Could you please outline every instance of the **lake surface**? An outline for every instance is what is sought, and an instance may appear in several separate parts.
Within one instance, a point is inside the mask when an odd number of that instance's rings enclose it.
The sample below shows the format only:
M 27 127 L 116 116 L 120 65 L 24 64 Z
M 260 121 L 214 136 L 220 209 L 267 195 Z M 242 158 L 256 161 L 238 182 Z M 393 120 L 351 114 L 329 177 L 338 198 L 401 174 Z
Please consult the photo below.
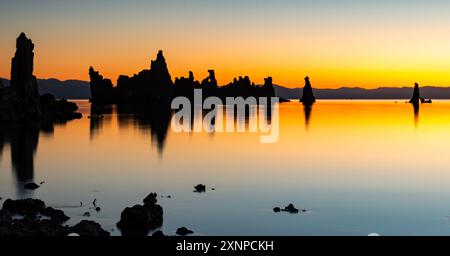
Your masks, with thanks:
M 88 101 L 76 101 L 84 115 L 82 119 L 46 128 L 1 126 L 2 143 L 0 154 L 0 197 L 13 199 L 33 197 L 44 200 L 48 205 L 64 210 L 71 218 L 69 224 L 76 224 L 88 210 L 91 214 L 90 219 L 98 222 L 114 235 L 121 235 L 115 225 L 125 207 L 140 203 L 151 192 L 158 192 L 158 201 L 164 210 L 163 233 L 172 235 L 178 227 L 186 226 L 200 235 L 366 235 L 374 232 L 383 235 L 450 235 L 450 101 L 439 101 L 422 105 L 417 109 L 401 100 L 391 101 L 319 101 L 310 110 L 295 102 L 282 104 L 280 108 L 280 140 L 273 144 L 260 144 L 260 133 L 174 133 L 170 127 L 170 115 L 156 119 L 116 114 L 115 110 L 94 118 L 88 118 L 91 111 Z M 272 212 L 274 206 L 284 207 L 290 203 L 308 212 L 294 215 Z M 23 190 L 23 186 L 27 181 L 46 182 L 36 191 Z M 193 193 L 193 186 L 201 183 L 216 189 L 202 194 Z M 102 210 L 98 213 L 91 209 L 94 198 Z

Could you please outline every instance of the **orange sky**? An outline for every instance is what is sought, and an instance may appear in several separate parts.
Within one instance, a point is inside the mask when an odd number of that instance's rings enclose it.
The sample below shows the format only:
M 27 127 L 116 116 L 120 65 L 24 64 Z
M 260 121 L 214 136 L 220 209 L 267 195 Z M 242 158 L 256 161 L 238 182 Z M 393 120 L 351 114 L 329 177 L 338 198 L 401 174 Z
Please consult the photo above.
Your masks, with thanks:
M 263 84 L 263 78 L 271 75 L 275 83 L 289 87 L 303 86 L 303 76 L 309 75 L 315 88 L 334 88 L 344 86 L 372 88 L 382 86 L 412 86 L 415 81 L 423 85 L 450 86 L 450 4 L 439 1 L 405 1 L 397 0 L 370 4 L 352 0 L 336 2 L 323 0 L 313 4 L 306 1 L 287 1 L 276 6 L 269 2 L 242 1 L 218 4 L 205 1 L 184 2 L 174 1 L 145 3 L 137 0 L 126 2 L 113 0 L 102 6 L 99 2 L 82 1 L 76 4 L 65 1 L 44 0 L 39 2 L 22 0 L 12 3 L 4 3 L 0 11 L 0 24 L 8 24 L 0 28 L 0 76 L 9 78 L 10 60 L 14 53 L 15 39 L 22 30 L 36 43 L 35 74 L 40 78 L 77 79 L 88 80 L 88 71 L 90 64 L 115 82 L 120 74 L 131 75 L 149 66 L 157 51 L 163 49 L 173 78 L 186 75 L 191 69 L 199 80 L 207 76 L 207 69 L 215 69 L 219 82 L 224 85 L 237 76 L 249 75 L 254 82 Z

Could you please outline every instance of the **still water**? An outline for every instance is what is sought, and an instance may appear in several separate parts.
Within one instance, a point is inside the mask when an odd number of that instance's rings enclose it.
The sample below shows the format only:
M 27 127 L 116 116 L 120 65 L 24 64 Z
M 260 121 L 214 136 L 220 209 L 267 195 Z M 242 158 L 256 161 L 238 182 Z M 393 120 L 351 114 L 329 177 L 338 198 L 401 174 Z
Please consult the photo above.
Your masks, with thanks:
M 157 119 L 118 114 L 113 110 L 95 118 L 89 118 L 91 110 L 88 101 L 76 101 L 84 115 L 82 119 L 45 128 L 0 126 L 0 197 L 17 199 L 30 197 L 42 199 L 50 206 L 62 209 L 71 217 L 69 224 L 79 223 L 86 211 L 91 213 L 90 219 L 98 222 L 114 235 L 121 235 L 116 226 L 123 208 L 140 203 L 151 191 L 159 194 L 158 202 L 164 209 L 163 233 L 173 235 L 178 227 L 186 226 L 200 235 L 365 235 L 376 232 L 382 235 L 450 235 L 450 101 L 439 101 L 414 109 L 413 105 L 392 101 L 319 101 L 310 110 L 295 102 L 282 104 L 280 108 L 280 138 L 276 144 L 261 144 L 259 133 L 174 133 L 170 127 L 170 115 Z M 290 203 L 308 212 L 294 215 L 272 212 L 274 206 L 284 207 Z M 25 191 L 23 186 L 27 181 L 45 182 L 37 191 Z M 202 183 L 214 188 L 203 194 L 193 193 L 193 186 Z M 100 213 L 91 208 L 94 198 L 101 209 Z

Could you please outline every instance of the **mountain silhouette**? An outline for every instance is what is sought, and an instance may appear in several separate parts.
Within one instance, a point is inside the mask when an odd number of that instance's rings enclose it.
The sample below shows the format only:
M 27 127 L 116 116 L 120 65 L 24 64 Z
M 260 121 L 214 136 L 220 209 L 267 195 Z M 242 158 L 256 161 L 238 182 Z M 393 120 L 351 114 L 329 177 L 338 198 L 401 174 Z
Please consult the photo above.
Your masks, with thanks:
M 411 87 L 382 87 L 374 89 L 367 89 L 355 87 L 354 88 L 346 87 L 334 89 L 322 89 L 314 88 L 314 94 L 317 99 L 409 99 L 411 98 Z M 441 87 L 425 86 L 420 88 L 421 94 L 429 98 L 438 99 L 450 99 L 450 87 Z M 275 93 L 277 96 L 289 99 L 300 99 L 304 89 L 298 88 L 288 88 L 278 85 L 274 85 Z

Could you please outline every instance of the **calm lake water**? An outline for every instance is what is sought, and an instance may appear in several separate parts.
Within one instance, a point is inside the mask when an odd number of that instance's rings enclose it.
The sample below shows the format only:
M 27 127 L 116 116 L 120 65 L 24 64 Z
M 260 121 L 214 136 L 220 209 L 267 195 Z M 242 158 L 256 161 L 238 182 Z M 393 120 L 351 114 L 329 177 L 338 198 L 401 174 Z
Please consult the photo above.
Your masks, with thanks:
M 164 210 L 163 233 L 174 234 L 178 227 L 186 226 L 200 235 L 365 235 L 375 232 L 384 235 L 450 235 L 450 101 L 440 101 L 423 105 L 417 110 L 403 100 L 391 101 L 320 101 L 309 110 L 295 102 L 282 104 L 280 108 L 280 142 L 273 144 L 260 144 L 260 133 L 173 133 L 168 119 L 145 119 L 132 115 L 117 115 L 114 109 L 101 117 L 89 119 L 91 105 L 86 101 L 77 101 L 84 118 L 40 130 L 35 127 L 0 127 L 3 144 L 0 154 L 0 197 L 17 199 L 30 197 L 42 199 L 49 205 L 64 210 L 71 218 L 69 225 L 84 219 L 83 213 L 90 211 L 91 218 L 116 235 L 121 235 L 115 225 L 125 207 L 140 203 L 151 192 L 158 192 L 158 201 Z M 295 215 L 272 212 L 274 206 L 284 207 L 290 203 L 308 212 Z M 22 187 L 26 181 L 45 182 L 37 191 L 26 191 Z M 203 194 L 193 193 L 193 186 L 200 183 L 216 189 Z M 94 198 L 102 210 L 98 213 L 91 209 Z

